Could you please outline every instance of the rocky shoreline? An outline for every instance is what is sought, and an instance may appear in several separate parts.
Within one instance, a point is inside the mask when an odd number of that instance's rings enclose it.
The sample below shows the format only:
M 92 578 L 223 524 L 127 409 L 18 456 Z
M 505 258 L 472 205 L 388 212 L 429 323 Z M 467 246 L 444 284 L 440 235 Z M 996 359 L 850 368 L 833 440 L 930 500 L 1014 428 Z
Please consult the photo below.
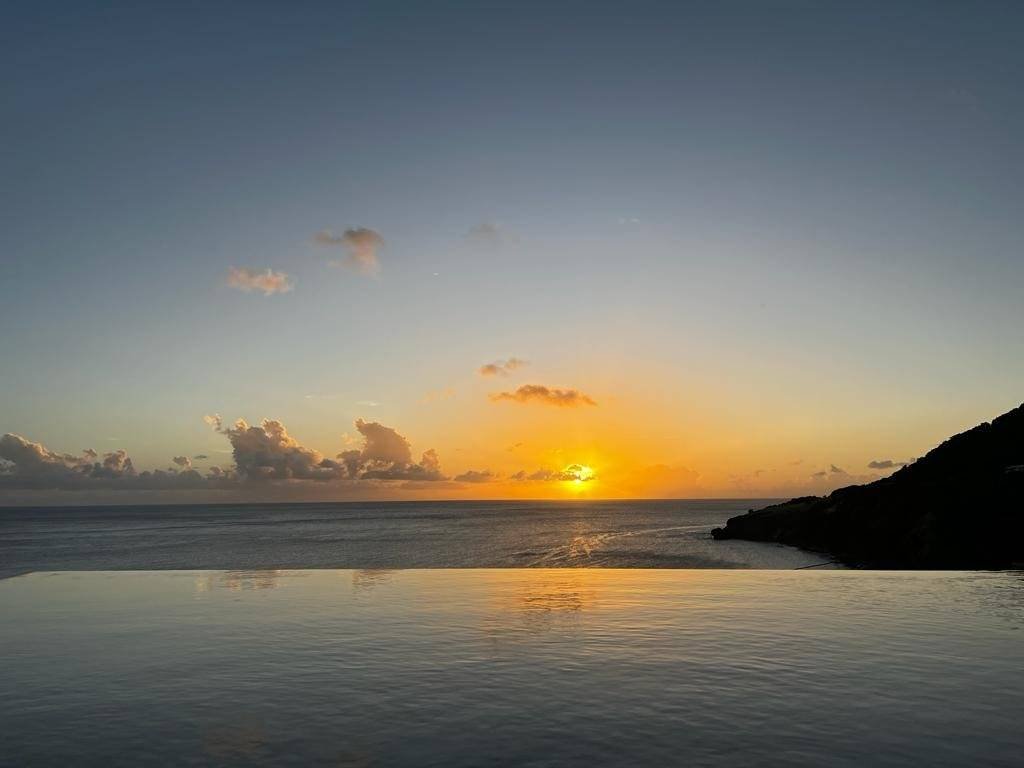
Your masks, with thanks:
M 824 497 L 800 497 L 729 519 L 724 527 L 712 530 L 714 539 L 740 539 L 781 543 L 825 553 L 846 564 L 874 568 L 957 569 L 996 569 L 1024 567 L 1024 405 L 999 417 L 949 439 L 923 457 L 886 478 L 864 485 L 841 488 Z

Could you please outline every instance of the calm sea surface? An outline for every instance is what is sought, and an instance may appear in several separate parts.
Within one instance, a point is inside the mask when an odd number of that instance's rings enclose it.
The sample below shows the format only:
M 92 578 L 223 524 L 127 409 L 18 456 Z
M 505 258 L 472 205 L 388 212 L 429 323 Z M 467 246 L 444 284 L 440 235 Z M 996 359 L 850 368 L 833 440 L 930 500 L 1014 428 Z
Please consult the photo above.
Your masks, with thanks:
M 0 576 L 38 570 L 308 568 L 563 567 L 792 568 L 822 563 L 826 558 L 785 547 L 738 541 L 714 542 L 709 531 L 732 516 L 766 503 L 758 500 L 705 501 L 551 502 L 446 502 L 117 507 L 0 509 Z
M 1021 574 L 822 571 L 549 569 L 389 570 L 34 573 L 0 581 L 0 764 L 7 766 L 290 765 L 373 766 L 1020 766 L 1024 755 L 1024 581 Z

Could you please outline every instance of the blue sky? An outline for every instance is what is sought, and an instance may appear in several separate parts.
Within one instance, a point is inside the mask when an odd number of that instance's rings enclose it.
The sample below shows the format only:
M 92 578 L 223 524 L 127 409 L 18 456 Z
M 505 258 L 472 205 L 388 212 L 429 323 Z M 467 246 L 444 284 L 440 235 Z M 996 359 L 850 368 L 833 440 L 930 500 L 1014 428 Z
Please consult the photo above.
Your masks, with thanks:
M 389 423 L 423 448 L 435 445 L 453 471 L 484 468 L 457 451 L 494 463 L 488 432 L 545 434 L 532 410 L 518 422 L 488 401 L 473 371 L 490 360 L 517 354 L 531 361 L 530 381 L 598 391 L 620 411 L 602 410 L 569 431 L 595 446 L 617 434 L 640 451 L 658 431 L 647 463 L 700 467 L 710 493 L 729 493 L 727 476 L 752 473 L 769 458 L 772 433 L 782 437 L 788 453 L 847 463 L 926 450 L 944 436 L 1020 403 L 1024 372 L 1022 219 L 1024 11 L 1018 3 L 103 3 L 10 3 L 0 36 L 3 64 L 0 260 L 0 428 L 61 451 L 127 448 L 139 466 L 163 466 L 171 454 L 231 448 L 200 419 L 216 410 L 230 420 L 275 417 L 330 456 L 357 416 Z M 316 232 L 369 227 L 383 236 L 379 274 L 369 277 L 327 264 L 335 254 L 313 242 Z M 285 271 L 295 289 L 272 297 L 232 290 L 224 281 L 230 267 Z M 456 391 L 435 408 L 423 408 L 425 392 Z

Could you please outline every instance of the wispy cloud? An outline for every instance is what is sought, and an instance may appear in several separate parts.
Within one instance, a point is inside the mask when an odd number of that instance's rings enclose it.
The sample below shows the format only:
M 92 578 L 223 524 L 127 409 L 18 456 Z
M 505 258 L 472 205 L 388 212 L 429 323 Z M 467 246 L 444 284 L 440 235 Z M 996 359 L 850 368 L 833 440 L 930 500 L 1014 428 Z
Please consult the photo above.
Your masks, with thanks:
M 227 279 L 227 286 L 246 292 L 261 291 L 265 296 L 292 291 L 294 286 L 292 280 L 286 273 L 274 271 L 268 268 L 265 272 L 254 271 L 248 268 L 242 268 L 230 267 Z
M 511 357 L 507 359 L 498 360 L 494 362 L 483 365 L 478 370 L 478 374 L 484 377 L 505 376 L 521 367 L 528 365 L 528 361 L 515 357 Z
M 318 245 L 328 247 L 340 247 L 346 251 L 346 256 L 343 260 L 333 261 L 335 265 L 348 267 L 360 273 L 371 275 L 376 273 L 379 269 L 378 252 L 384 243 L 383 237 L 377 232 L 371 229 L 363 227 L 346 229 L 341 235 L 335 235 L 329 229 L 318 232 L 314 237 L 314 242 Z
M 558 407 L 567 408 L 586 406 L 597 406 L 596 401 L 588 395 L 576 389 L 569 389 L 551 388 L 541 385 L 523 385 L 513 391 L 498 392 L 488 395 L 493 402 L 508 401 L 522 403 L 536 403 Z

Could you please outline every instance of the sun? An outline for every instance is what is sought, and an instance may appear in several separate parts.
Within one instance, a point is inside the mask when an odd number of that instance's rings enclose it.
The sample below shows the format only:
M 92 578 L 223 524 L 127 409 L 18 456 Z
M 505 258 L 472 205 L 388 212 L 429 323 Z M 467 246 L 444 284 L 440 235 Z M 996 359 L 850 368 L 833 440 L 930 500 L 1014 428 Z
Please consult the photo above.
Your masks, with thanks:
M 594 472 L 591 467 L 584 465 L 578 465 L 578 468 L 576 472 L 576 476 L 573 481 L 574 483 L 579 484 L 594 479 Z
M 560 474 L 562 480 L 568 483 L 572 487 L 577 488 L 581 487 L 585 484 L 596 479 L 595 473 L 592 467 L 576 463 L 568 465 Z

